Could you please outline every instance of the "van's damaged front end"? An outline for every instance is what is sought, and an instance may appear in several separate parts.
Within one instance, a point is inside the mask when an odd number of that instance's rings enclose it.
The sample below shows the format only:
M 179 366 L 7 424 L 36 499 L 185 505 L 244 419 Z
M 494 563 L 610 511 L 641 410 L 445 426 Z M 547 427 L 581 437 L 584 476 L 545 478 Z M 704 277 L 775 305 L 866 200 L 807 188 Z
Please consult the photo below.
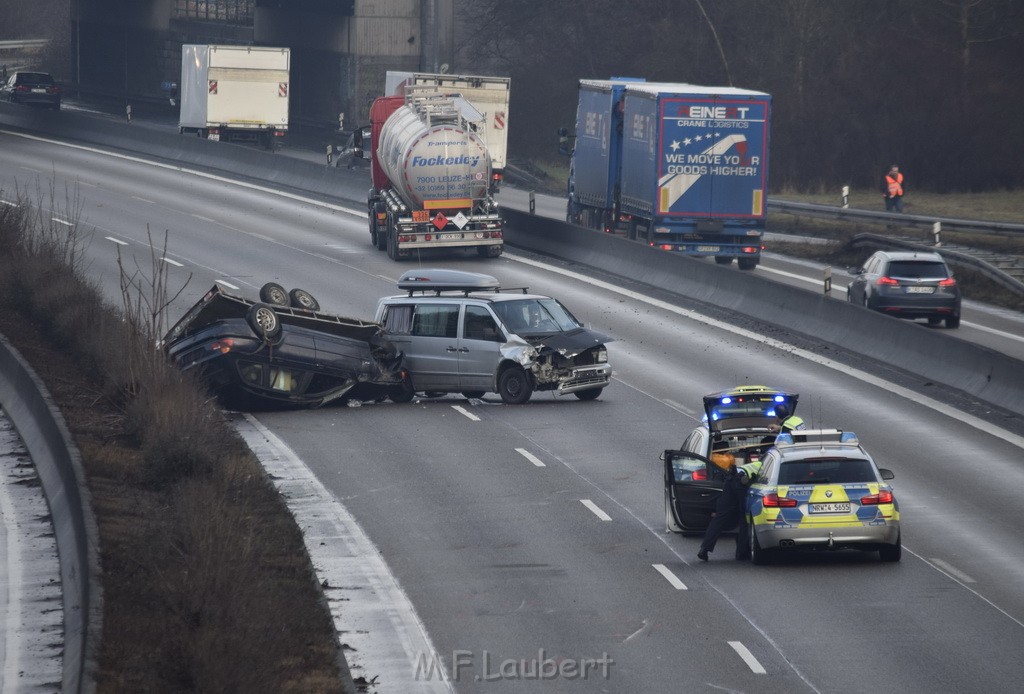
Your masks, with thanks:
M 569 394 L 581 391 L 604 388 L 610 383 L 612 368 L 608 362 L 607 343 L 613 341 L 611 337 L 583 328 L 553 334 L 522 337 L 512 336 L 500 349 L 504 357 L 518 363 L 532 375 L 535 389 L 541 391 L 555 390 L 560 394 Z

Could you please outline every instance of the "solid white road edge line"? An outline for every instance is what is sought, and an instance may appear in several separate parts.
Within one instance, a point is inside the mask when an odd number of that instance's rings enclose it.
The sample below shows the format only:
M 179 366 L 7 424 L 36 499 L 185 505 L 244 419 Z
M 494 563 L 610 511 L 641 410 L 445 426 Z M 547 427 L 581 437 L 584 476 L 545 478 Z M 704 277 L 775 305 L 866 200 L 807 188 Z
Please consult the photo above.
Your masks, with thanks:
M 653 568 L 657 571 L 677 590 L 688 590 L 687 586 L 670 570 L 663 564 L 652 564 Z
M 411 602 L 379 551 L 352 515 L 283 441 L 250 414 L 244 414 L 234 422 L 236 429 L 267 471 L 302 531 L 306 547 L 326 597 L 336 627 L 351 649 L 345 653 L 354 677 L 364 676 L 369 682 L 377 677 L 388 690 L 415 693 L 454 692 L 447 670 L 441 679 L 418 677 L 417 663 L 433 658 L 438 668 L 445 668 Z
M 534 465 L 538 467 L 546 467 L 545 463 L 524 448 L 517 448 L 514 450 Z
M 767 337 L 704 315 L 692 310 L 682 308 L 661 300 L 652 298 L 612 284 L 540 262 L 506 253 L 504 257 L 510 260 L 535 267 L 576 280 L 685 317 L 771 347 L 845 374 L 886 391 L 927 407 L 933 410 L 1007 442 L 1020 448 L 1024 448 L 1024 438 L 1000 428 L 992 423 L 973 416 L 926 396 L 883 380 L 870 374 L 773 338 Z
M 766 671 L 749 650 L 740 641 L 729 641 L 728 643 L 743 660 L 754 674 L 766 674 Z
M 579 501 L 602 521 L 610 521 L 613 519 L 597 506 L 594 502 L 589 499 L 582 499 Z

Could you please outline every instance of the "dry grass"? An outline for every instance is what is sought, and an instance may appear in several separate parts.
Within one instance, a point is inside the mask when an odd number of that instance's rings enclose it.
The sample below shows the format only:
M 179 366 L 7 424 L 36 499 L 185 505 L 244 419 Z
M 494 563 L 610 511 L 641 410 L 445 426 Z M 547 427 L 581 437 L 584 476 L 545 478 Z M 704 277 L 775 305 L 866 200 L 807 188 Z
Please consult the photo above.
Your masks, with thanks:
M 83 241 L 43 228 L 23 200 L 21 208 L 0 207 L 0 329 L 33 365 L 55 398 L 81 451 L 100 532 L 104 619 L 97 684 L 101 692 L 343 692 L 337 636 L 294 520 L 264 472 L 199 387 L 156 355 L 149 332 L 158 322 L 139 332 L 139 324 L 160 319 L 153 312 L 122 310 L 103 305 L 99 291 L 74 272 Z M 141 275 L 126 274 L 125 306 L 160 306 L 159 277 L 149 276 L 149 295 L 141 303 L 136 293 L 148 285 Z

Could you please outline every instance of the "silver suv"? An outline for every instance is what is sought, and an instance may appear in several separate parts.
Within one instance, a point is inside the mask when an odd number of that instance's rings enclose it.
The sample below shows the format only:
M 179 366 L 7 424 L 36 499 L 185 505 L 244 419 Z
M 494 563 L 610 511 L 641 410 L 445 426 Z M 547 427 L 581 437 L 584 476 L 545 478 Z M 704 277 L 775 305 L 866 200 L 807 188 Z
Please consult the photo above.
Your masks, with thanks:
M 457 392 L 468 398 L 478 398 L 489 392 L 496 392 L 506 404 L 526 403 L 535 390 L 571 394 L 582 400 L 595 400 L 609 383 L 612 371 L 608 362 L 606 344 L 613 339 L 584 327 L 561 303 L 550 297 L 528 293 L 527 288 L 502 289 L 496 279 L 488 275 L 443 269 L 423 269 L 404 272 L 397 285 L 407 293 L 380 299 L 374 319 L 384 326 L 384 334 L 404 355 L 406 374 L 404 386 L 391 394 L 394 401 L 410 401 L 418 391 L 432 395 Z

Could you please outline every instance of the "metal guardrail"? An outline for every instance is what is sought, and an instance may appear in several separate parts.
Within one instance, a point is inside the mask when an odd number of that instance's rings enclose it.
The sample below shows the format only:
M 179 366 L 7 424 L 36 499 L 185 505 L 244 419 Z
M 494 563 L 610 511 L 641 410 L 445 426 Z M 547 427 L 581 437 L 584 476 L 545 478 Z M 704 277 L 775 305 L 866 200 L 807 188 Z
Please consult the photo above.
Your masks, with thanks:
M 938 222 L 944 230 L 969 231 L 1010 235 L 1024 234 L 1024 224 L 1005 222 L 996 222 L 950 218 L 927 215 L 914 215 L 857 209 L 818 204 L 775 200 L 769 199 L 766 204 L 770 210 L 822 218 L 836 218 L 848 221 L 860 221 L 890 224 L 895 223 L 906 226 L 922 226 L 933 227 Z
M 9 51 L 24 50 L 34 48 L 40 48 L 44 47 L 49 43 L 49 39 L 23 39 L 19 40 L 8 40 L 0 41 L 0 52 L 5 51 Z

